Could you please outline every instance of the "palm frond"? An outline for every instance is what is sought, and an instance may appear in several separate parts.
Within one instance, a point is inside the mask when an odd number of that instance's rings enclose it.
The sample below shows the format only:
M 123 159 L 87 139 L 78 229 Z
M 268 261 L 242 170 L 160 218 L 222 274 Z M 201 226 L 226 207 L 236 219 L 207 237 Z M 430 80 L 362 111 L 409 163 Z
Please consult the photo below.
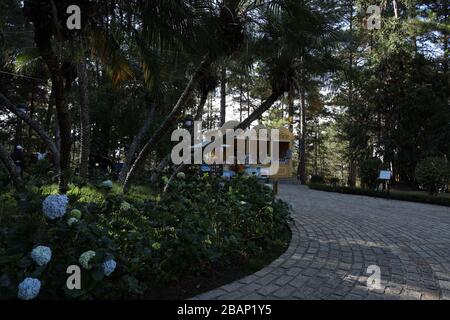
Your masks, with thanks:
M 134 77 L 134 74 L 131 66 L 125 55 L 122 51 L 119 45 L 112 35 L 107 34 L 101 30 L 97 30 L 93 32 L 91 39 L 92 41 L 90 46 L 93 55 L 97 57 L 107 66 L 107 70 L 111 78 L 113 86 L 116 87 L 121 83 Z

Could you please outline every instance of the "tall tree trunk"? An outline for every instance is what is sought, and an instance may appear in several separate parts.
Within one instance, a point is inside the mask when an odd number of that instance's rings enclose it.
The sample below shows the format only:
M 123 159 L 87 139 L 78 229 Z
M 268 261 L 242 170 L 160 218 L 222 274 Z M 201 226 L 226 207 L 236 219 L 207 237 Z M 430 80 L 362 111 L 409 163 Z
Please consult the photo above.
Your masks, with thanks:
M 16 166 L 4 147 L 0 143 L 0 159 L 1 161 L 4 165 L 10 176 L 14 186 L 19 191 L 23 189 L 23 183 L 21 178 L 17 172 L 16 170 Z
M 303 83 L 300 88 L 300 115 L 299 128 L 300 126 L 299 135 L 299 154 L 300 160 L 299 158 L 298 176 L 301 184 L 303 185 L 307 183 L 306 168 L 306 125 L 307 127 L 306 118 L 306 99 L 305 86 Z M 304 82 L 302 79 L 302 83 Z
M 171 159 L 171 155 L 170 153 L 164 157 L 160 162 L 152 174 L 150 180 L 150 185 L 154 185 L 156 183 L 164 169 L 167 166 Z
M 54 103 L 53 94 L 51 94 L 49 100 L 46 115 L 45 119 L 44 128 L 47 132 L 50 132 L 51 130 L 51 125 L 53 113 L 53 105 Z
M 353 0 L 350 3 L 350 19 L 349 17 L 350 24 L 349 28 L 350 34 L 349 57 L 348 80 L 348 87 L 349 85 L 348 94 L 348 109 L 350 110 L 353 106 L 353 58 L 354 60 L 353 53 L 353 17 L 354 13 Z M 356 186 L 356 170 L 354 160 L 352 157 L 352 151 L 350 146 L 349 176 L 348 177 L 348 185 L 352 187 Z
M 299 162 L 297 170 L 297 175 L 300 181 L 303 185 L 307 183 L 306 167 L 307 160 L 306 143 L 307 127 L 307 123 L 306 96 L 306 73 L 304 59 L 304 53 L 302 52 L 300 63 L 300 82 L 296 81 L 296 86 L 300 93 L 300 103 L 299 136 Z
M 352 159 L 350 159 L 349 164 L 349 171 L 348 176 L 349 174 L 348 181 L 348 185 L 351 187 L 355 187 L 356 185 L 356 165 L 354 160 Z
M 66 95 L 63 81 L 61 77 L 57 76 L 52 78 L 52 82 L 57 84 L 53 86 L 55 90 L 55 104 L 58 126 L 61 139 L 60 146 L 60 166 L 61 172 L 59 176 L 59 191 L 64 194 L 68 189 L 68 178 L 70 167 L 70 155 L 72 142 L 71 137 L 71 129 L 70 116 L 67 104 L 66 103 Z
M 66 82 L 65 74 L 62 69 L 62 59 L 52 50 L 52 42 L 51 31 L 49 34 L 47 22 L 37 19 L 31 13 L 28 17 L 34 24 L 34 39 L 39 52 L 49 71 L 51 78 L 52 86 L 52 90 L 58 123 L 61 134 L 61 146 L 59 150 L 59 192 L 64 193 L 67 189 L 68 177 L 70 166 L 71 136 L 71 126 L 69 112 L 66 102 L 66 90 L 70 84 Z M 50 19 L 52 19 L 56 33 L 56 39 L 59 43 L 63 43 L 64 39 L 64 35 L 62 27 L 54 0 L 50 0 L 52 13 Z M 24 1 L 24 7 L 26 12 L 34 9 L 32 3 L 34 2 Z
M 208 90 L 204 90 L 202 93 L 200 100 L 199 105 L 197 109 L 196 115 L 194 119 L 196 121 L 201 121 L 203 116 L 204 111 L 204 107 L 207 101 L 208 96 L 209 92 Z
M 314 166 L 313 164 L 314 169 L 313 170 L 315 175 L 318 175 L 318 166 L 319 148 L 319 127 L 317 119 L 316 118 L 314 131 L 315 131 L 314 135 L 315 139 L 314 144 L 314 162 L 313 160 Z
M 54 121 L 53 124 L 53 128 L 55 139 L 55 144 L 58 150 L 61 150 L 61 136 L 60 132 L 59 125 L 58 121 Z
M 226 121 L 226 80 L 227 82 L 226 73 L 226 68 L 224 65 L 221 70 L 221 81 L 220 79 L 221 84 L 220 97 L 221 95 L 220 110 L 220 127 L 224 126 L 223 125 Z
M 169 153 L 162 159 L 152 174 L 150 180 L 150 184 L 153 185 L 156 183 L 164 169 L 167 166 L 171 159 L 171 153 Z M 194 119 L 196 121 L 201 121 L 206 103 L 208 98 L 209 91 L 205 89 L 202 93 L 200 100 L 199 105 L 197 109 L 196 115 Z M 177 172 L 182 169 L 181 164 L 175 171 Z
M 30 98 L 30 109 L 29 116 L 32 120 L 33 119 L 35 111 L 35 88 L 33 85 Z M 28 136 L 27 140 L 27 144 L 28 150 L 31 150 L 32 146 L 32 135 L 33 129 L 30 127 L 29 126 L 27 136 Z
M 100 74 L 100 69 L 99 62 L 98 58 L 95 58 L 95 71 L 97 83 L 97 84 L 99 87 L 102 82 L 102 80 Z
M 15 146 L 23 144 L 22 143 L 22 133 L 23 131 L 22 120 L 19 118 L 18 117 L 15 130 L 14 143 Z
M 250 89 L 251 88 L 247 87 L 247 117 L 249 117 L 251 113 L 251 106 L 250 93 Z
M 392 0 L 393 10 L 394 8 L 394 14 L 395 18 L 397 18 L 398 20 L 399 16 L 398 11 L 397 0 Z
M 289 125 L 289 129 L 292 133 L 294 129 L 294 101 L 295 89 L 293 85 L 291 85 L 289 90 L 288 93 L 288 109 Z
M 65 80 L 57 57 L 52 50 L 50 43 L 37 43 L 41 56 L 42 56 L 51 74 L 52 88 L 52 93 L 53 94 L 58 126 L 61 138 L 59 150 L 60 171 L 59 176 L 59 191 L 64 194 L 68 188 L 68 178 L 70 167 L 70 155 L 72 142 L 71 135 L 71 127 L 70 116 L 66 100 L 66 95 Z
M 134 138 L 131 144 L 127 153 L 126 152 L 126 157 L 124 165 L 119 175 L 119 182 L 122 183 L 125 181 L 126 175 L 130 166 L 135 159 L 135 155 L 141 145 L 143 140 L 145 136 L 149 130 L 154 120 L 154 116 L 156 108 L 152 103 L 150 107 L 149 113 L 143 125 L 138 133 Z
M 209 58 L 205 58 L 194 73 L 181 96 L 168 116 L 164 120 L 162 124 L 158 127 L 142 149 L 127 173 L 123 185 L 124 192 L 128 192 L 131 181 L 140 166 L 144 161 L 148 152 L 152 150 L 152 149 L 162 136 L 166 133 L 168 128 L 173 125 L 179 115 L 184 108 L 187 101 L 191 95 L 199 81 L 203 75 L 205 70 L 208 70 L 211 62 Z
M 88 91 L 88 83 L 89 81 L 87 71 L 87 64 L 86 60 L 84 56 L 84 49 L 83 44 L 81 39 L 82 61 L 78 65 L 78 74 L 80 89 L 80 114 L 81 136 L 80 142 L 81 146 L 80 155 L 80 177 L 84 179 L 88 178 L 88 169 L 89 163 L 91 135 L 90 116 L 90 111 Z
M 442 37 L 443 35 L 443 58 L 444 56 L 443 63 L 443 67 L 444 73 L 447 73 L 449 68 L 449 50 L 448 46 L 450 39 L 448 31 L 448 28 L 443 28 Z M 448 22 L 448 15 L 449 17 L 448 11 L 449 9 L 448 0 L 443 0 L 444 20 Z
M 251 124 L 253 122 L 259 118 L 280 98 L 280 96 L 284 94 L 284 90 L 281 89 L 277 91 L 273 91 L 271 95 L 264 101 L 262 102 L 260 106 L 253 111 L 247 118 L 238 125 L 235 129 L 244 129 L 248 128 Z
M 51 132 L 52 126 L 53 106 L 53 99 L 51 96 L 49 101 L 45 118 L 44 126 L 44 130 L 47 132 Z M 43 140 L 40 147 L 40 152 L 44 153 L 45 152 L 48 150 L 47 145 Z
M 240 87 L 239 104 L 239 114 L 240 120 L 238 121 L 242 122 L 243 120 L 243 81 L 242 76 L 239 76 L 240 80 Z

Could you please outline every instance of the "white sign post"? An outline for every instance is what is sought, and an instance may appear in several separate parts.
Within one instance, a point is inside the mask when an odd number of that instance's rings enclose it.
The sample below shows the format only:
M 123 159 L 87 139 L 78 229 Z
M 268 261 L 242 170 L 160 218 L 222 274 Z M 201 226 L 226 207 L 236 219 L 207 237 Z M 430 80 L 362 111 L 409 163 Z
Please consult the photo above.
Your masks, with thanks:
M 379 172 L 379 176 L 378 179 L 382 181 L 382 182 L 387 184 L 387 188 L 389 194 L 390 191 L 390 180 L 392 176 L 392 172 L 387 170 L 382 170 Z

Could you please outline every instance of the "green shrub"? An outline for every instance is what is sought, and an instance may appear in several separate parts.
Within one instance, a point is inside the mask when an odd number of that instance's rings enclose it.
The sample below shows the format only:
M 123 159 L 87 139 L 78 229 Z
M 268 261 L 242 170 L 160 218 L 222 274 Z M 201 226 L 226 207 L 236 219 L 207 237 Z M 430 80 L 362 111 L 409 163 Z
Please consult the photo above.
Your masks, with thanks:
M 439 205 L 450 207 L 450 198 L 444 197 L 437 197 L 424 194 L 416 194 L 405 192 L 402 193 L 396 192 L 387 193 L 383 192 L 379 192 L 372 190 L 342 186 L 333 186 L 322 184 L 308 184 L 311 189 L 329 192 L 335 192 L 347 194 L 359 195 L 376 197 L 389 199 L 406 201 L 424 203 Z
M 340 180 L 339 178 L 335 177 L 331 178 L 330 179 L 330 184 L 333 186 L 337 186 L 339 184 Z
M 325 181 L 324 177 L 323 177 L 320 175 L 312 175 L 310 181 L 312 183 L 324 183 Z
M 289 210 L 287 204 L 273 198 L 271 190 L 258 182 L 256 178 L 235 177 L 229 181 L 218 178 L 205 176 L 174 180 L 171 192 L 147 198 L 133 194 L 124 195 L 113 191 L 96 191 L 93 187 L 71 188 L 69 205 L 66 215 L 59 220 L 51 221 L 45 219 L 42 212 L 43 191 L 53 193 L 53 187 L 31 188 L 25 199 L 17 201 L 9 196 L 7 202 L 18 206 L 12 212 L 8 223 L 2 223 L 0 230 L 0 298 L 16 299 L 17 295 L 17 286 L 26 276 L 41 279 L 42 286 L 39 298 L 54 299 L 74 298 L 85 299 L 111 299 L 137 297 L 158 297 L 158 288 L 163 288 L 174 281 L 181 282 L 187 277 L 202 274 L 209 275 L 212 270 L 234 266 L 235 262 L 259 254 L 264 254 L 272 244 L 279 242 L 289 218 Z M 67 277 L 66 270 L 69 265 L 80 265 L 78 259 L 82 253 L 91 250 L 96 252 L 91 270 L 82 269 L 82 290 L 65 290 Z M 52 251 L 52 259 L 47 265 L 39 267 L 30 259 L 30 252 L 38 245 L 48 246 Z M 117 262 L 117 268 L 109 278 L 102 274 L 102 262 L 112 258 Z M 78 219 L 69 226 L 68 220 L 73 218 L 76 211 Z M 124 211 L 124 202 L 129 204 Z
M 225 266 L 234 258 L 262 253 L 266 245 L 277 239 L 288 217 L 288 209 L 285 203 L 274 200 L 270 190 L 259 184 L 256 179 L 239 177 L 228 181 L 216 178 L 204 177 L 200 178 L 190 177 L 190 180 L 177 180 L 173 182 L 171 192 L 163 194 L 157 202 L 136 203 L 125 215 L 119 212 L 124 199 L 130 202 L 127 198 L 121 199 L 117 197 L 109 199 L 110 207 L 104 207 L 98 214 L 102 222 L 108 225 L 110 232 L 127 253 L 140 263 L 134 269 L 138 274 L 137 278 L 146 279 L 145 283 L 158 283 L 181 279 L 185 274 L 200 272 L 218 265 Z M 152 246 L 157 243 L 158 251 Z
M 415 176 L 418 183 L 427 191 L 431 194 L 437 194 L 447 186 L 449 181 L 450 175 L 450 170 L 448 161 L 444 158 L 438 157 L 429 157 L 420 161 L 417 165 L 415 171 Z
M 27 168 L 27 172 L 32 176 L 49 177 L 51 177 L 48 172 L 52 170 L 52 163 L 46 159 L 35 162 Z
M 4 192 L 6 193 L 0 194 L 0 226 L 6 224 L 8 219 L 10 219 L 16 215 L 17 211 L 17 202 L 13 195 L 8 192 Z
M 10 182 L 10 178 L 8 172 L 3 168 L 3 164 L 1 164 L 0 167 L 0 190 L 1 190 L 7 187 L 7 186 Z
M 39 208 L 39 204 L 35 203 L 16 215 L 14 221 L 0 235 L 0 244 L 3 251 L 0 257 L 0 273 L 2 274 L 0 284 L 0 298 L 7 298 L 14 299 L 17 295 L 17 285 L 26 277 L 37 278 L 43 283 L 39 297 L 44 299 L 69 298 L 75 298 L 79 297 L 88 298 L 100 297 L 111 298 L 120 293 L 120 288 L 105 279 L 101 266 L 105 259 L 112 257 L 118 259 L 119 265 L 123 263 L 119 256 L 115 257 L 116 248 L 113 241 L 109 238 L 107 230 L 92 219 L 81 220 L 70 227 L 67 223 L 68 215 L 55 222 L 46 220 Z M 79 265 L 78 259 L 81 254 L 88 250 L 93 250 L 97 253 L 92 263 L 94 267 L 90 270 L 82 269 L 81 279 L 82 283 L 82 290 L 67 290 L 65 284 L 68 276 L 66 272 L 69 265 Z M 52 251 L 52 258 L 47 265 L 39 266 L 31 259 L 30 254 L 34 247 L 41 245 L 48 246 Z
M 371 189 L 373 189 L 377 186 L 378 182 L 378 177 L 379 171 L 381 167 L 381 160 L 377 158 L 373 158 L 363 161 L 360 165 L 360 171 L 361 181 L 363 185 Z

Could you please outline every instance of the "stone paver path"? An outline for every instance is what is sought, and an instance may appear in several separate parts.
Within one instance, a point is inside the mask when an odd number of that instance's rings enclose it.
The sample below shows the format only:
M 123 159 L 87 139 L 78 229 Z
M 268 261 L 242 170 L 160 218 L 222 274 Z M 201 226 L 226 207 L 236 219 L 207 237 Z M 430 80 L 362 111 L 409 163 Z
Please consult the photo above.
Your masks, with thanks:
M 287 251 L 270 265 L 250 276 L 198 296 L 193 299 L 446 299 L 450 299 L 450 208 L 438 206 L 366 197 L 316 191 L 297 185 L 280 185 L 280 198 L 293 204 L 294 210 L 292 229 L 292 241 Z M 369 289 L 367 285 L 367 268 L 371 265 L 378 265 L 381 270 L 381 288 Z

